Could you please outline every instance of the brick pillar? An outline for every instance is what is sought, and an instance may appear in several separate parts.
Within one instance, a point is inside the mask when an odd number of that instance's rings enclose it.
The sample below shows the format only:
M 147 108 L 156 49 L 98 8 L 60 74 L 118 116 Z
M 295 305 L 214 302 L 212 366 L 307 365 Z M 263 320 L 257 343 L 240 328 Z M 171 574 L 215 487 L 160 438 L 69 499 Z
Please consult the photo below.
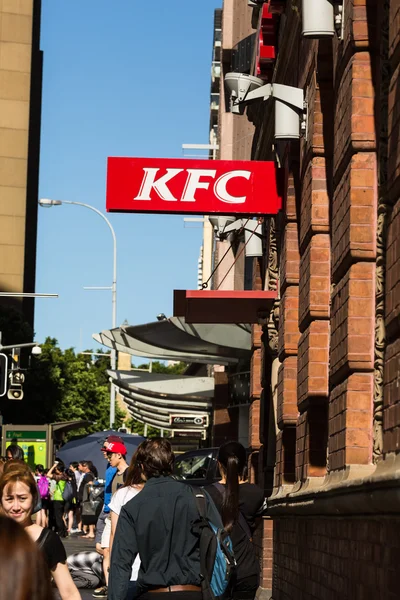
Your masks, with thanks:
M 282 248 L 280 264 L 280 307 L 278 341 L 278 355 L 281 363 L 278 372 L 277 424 L 281 432 L 277 437 L 277 459 L 275 477 L 275 487 L 294 482 L 295 438 L 295 430 L 298 412 L 296 392 L 297 382 L 297 365 L 298 343 L 300 334 L 298 326 L 299 304 L 299 258 L 295 184 L 292 176 L 290 174 L 285 202 L 285 222 L 282 239 Z
M 369 44 L 367 35 L 364 44 L 352 55 L 344 55 L 340 67 L 343 72 L 334 121 L 335 133 L 334 178 L 336 183 L 332 207 L 332 278 L 334 286 L 332 293 L 330 370 L 331 390 L 329 413 L 329 467 L 331 471 L 342 469 L 347 466 L 372 463 L 372 425 L 375 316 L 377 197 L 377 172 L 374 109 L 374 93 L 370 51 L 365 51 Z M 366 16 L 363 10 L 357 31 L 364 35 L 367 30 Z

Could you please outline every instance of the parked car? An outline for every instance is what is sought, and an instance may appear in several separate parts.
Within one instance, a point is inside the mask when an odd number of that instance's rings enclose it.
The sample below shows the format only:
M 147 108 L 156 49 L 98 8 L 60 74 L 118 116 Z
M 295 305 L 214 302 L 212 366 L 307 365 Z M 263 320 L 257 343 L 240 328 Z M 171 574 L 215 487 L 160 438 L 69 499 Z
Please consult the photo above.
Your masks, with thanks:
M 176 457 L 174 469 L 174 476 L 182 481 L 186 481 L 192 485 L 207 486 L 220 480 L 220 476 L 217 463 L 218 448 L 202 448 L 204 449 L 192 450 L 187 452 Z

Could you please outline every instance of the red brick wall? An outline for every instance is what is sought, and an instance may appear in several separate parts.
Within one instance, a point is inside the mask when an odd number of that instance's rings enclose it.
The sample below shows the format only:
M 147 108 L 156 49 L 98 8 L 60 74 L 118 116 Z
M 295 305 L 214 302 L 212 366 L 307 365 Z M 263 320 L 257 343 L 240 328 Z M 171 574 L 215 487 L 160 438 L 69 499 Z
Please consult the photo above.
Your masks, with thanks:
M 357 519 L 335 518 L 295 518 L 286 517 L 274 519 L 274 541 L 273 596 L 274 600 L 302 600 L 314 598 L 319 600 L 356 599 L 365 599 L 394 600 L 399 598 L 398 567 L 398 558 L 400 551 L 400 519 L 395 517 L 387 519 L 376 519 L 361 517 Z
M 389 92 L 389 116 L 388 120 L 389 134 L 388 163 L 388 192 L 389 200 L 393 207 L 388 231 L 387 244 L 386 311 L 386 331 L 388 343 L 386 351 L 385 364 L 385 374 L 383 436 L 383 444 L 384 452 L 399 452 L 400 448 L 400 2 L 392 0 L 390 7 L 390 25 L 389 54 L 392 70 L 392 75 Z

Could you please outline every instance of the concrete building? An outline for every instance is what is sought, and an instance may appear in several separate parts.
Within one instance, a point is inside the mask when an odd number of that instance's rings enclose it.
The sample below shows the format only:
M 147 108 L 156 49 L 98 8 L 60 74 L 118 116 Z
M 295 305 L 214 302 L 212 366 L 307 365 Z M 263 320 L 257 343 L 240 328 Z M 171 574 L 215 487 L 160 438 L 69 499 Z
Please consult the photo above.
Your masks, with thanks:
M 42 76 L 42 53 L 40 49 L 40 16 L 41 4 L 40 0 L 3 0 L 0 4 L 0 292 L 35 292 L 37 216 Z M 30 298 L 19 301 L 8 299 L 1 299 L 1 306 L 12 306 L 23 311 L 24 318 L 33 326 L 34 301 Z
M 394 598 L 399 597 L 395 559 L 400 537 L 400 505 L 398 499 L 400 431 L 400 284 L 399 115 L 400 5 L 398 1 L 347 0 L 333 3 L 336 11 L 330 34 L 318 39 L 302 36 L 305 1 L 276 0 L 248 2 L 224 0 L 222 20 L 222 72 L 233 71 L 256 75 L 264 80 L 302 88 L 308 105 L 307 133 L 297 142 L 274 143 L 274 103 L 260 100 L 248 106 L 243 116 L 232 115 L 221 84 L 219 127 L 220 158 L 264 160 L 277 160 L 286 172 L 283 210 L 276 218 L 264 218 L 266 250 L 263 260 L 253 260 L 253 290 L 277 290 L 279 298 L 268 319 L 253 325 L 250 377 L 249 443 L 252 453 L 252 479 L 265 487 L 269 509 L 259 539 L 263 596 L 276 600 Z

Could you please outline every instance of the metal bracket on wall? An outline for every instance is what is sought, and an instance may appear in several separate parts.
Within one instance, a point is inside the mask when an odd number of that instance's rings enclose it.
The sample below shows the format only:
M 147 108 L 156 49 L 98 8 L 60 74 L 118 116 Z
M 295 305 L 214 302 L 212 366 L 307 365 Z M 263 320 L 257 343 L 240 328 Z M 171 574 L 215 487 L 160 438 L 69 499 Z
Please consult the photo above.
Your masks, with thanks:
M 334 10 L 334 20 L 335 28 L 338 38 L 343 42 L 344 36 L 344 20 L 345 4 L 345 0 L 340 1 L 335 3 Z
M 308 141 L 308 102 L 305 100 L 303 105 L 304 111 L 301 118 L 301 122 L 300 127 L 301 133 L 306 141 Z

